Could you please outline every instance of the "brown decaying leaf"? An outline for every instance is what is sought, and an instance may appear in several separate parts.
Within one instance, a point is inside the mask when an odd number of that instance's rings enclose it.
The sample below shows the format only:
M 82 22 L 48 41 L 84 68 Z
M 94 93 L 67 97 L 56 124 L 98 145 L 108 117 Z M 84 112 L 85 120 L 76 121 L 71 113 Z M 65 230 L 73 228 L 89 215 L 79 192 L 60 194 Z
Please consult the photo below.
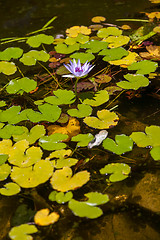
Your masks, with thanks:
M 153 59 L 159 61 L 160 61 L 160 46 L 152 45 L 148 46 L 146 46 L 146 48 L 148 52 L 141 52 L 139 53 L 142 58 L 149 59 Z
M 99 74 L 101 75 L 97 75 L 95 79 L 95 82 L 100 83 L 106 83 L 110 82 L 112 78 L 108 75 L 104 74 Z
M 69 137 L 63 141 L 67 142 L 74 136 L 78 135 L 80 132 L 80 126 L 79 122 L 76 118 L 70 117 L 67 125 L 63 127 L 62 127 L 58 125 L 51 125 L 47 128 L 48 132 L 48 135 L 55 134 L 53 133 L 58 133 L 67 134 Z
M 77 92 L 80 92 L 84 90 L 89 90 L 95 88 L 95 85 L 91 82 L 79 82 L 77 85 Z

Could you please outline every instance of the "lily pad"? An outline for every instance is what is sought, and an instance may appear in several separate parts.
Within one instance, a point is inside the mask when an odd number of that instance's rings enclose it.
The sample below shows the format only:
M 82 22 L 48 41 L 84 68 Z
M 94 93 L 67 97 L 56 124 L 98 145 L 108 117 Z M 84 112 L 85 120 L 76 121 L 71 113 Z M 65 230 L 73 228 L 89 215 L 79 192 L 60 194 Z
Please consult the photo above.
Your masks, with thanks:
M 152 72 L 156 72 L 155 71 L 158 66 L 159 65 L 155 62 L 147 60 L 143 60 L 143 61 L 132 63 L 129 67 L 128 65 L 128 70 L 137 70 L 136 73 L 137 74 L 148 74 Z
M 133 140 L 129 137 L 124 134 L 120 134 L 122 135 L 116 135 L 115 137 L 115 141 L 109 138 L 106 138 L 103 142 L 103 147 L 108 150 L 119 155 L 120 155 L 126 152 L 131 151 L 132 151 L 133 145 Z
M 7 160 L 8 159 L 8 155 L 6 154 L 0 154 L 0 165 L 4 164 Z
M 26 120 L 27 120 L 27 117 L 21 114 L 20 113 L 21 107 L 19 106 L 13 106 L 3 111 L 0 111 L 0 122 L 7 122 L 11 124 L 15 124 L 21 121 Z
M 141 87 L 145 87 L 149 85 L 149 81 L 148 78 L 147 78 L 140 74 L 133 75 L 131 74 L 127 74 L 123 76 L 125 77 L 124 78 L 128 81 L 122 81 L 117 83 L 117 87 L 118 86 L 124 89 L 131 89 L 136 90 Z
M 86 104 L 92 106 L 99 106 L 103 104 L 109 100 L 109 95 L 107 91 L 105 90 L 101 90 L 97 92 L 96 91 L 95 97 L 94 95 L 93 99 L 85 99 L 83 102 L 83 104 Z
M 96 53 L 100 52 L 99 51 L 108 47 L 108 43 L 96 40 L 91 40 L 86 43 L 82 45 L 81 44 L 81 48 L 86 48 L 88 49 L 87 52 Z
M 10 196 L 18 194 L 21 190 L 21 188 L 15 183 L 11 182 L 6 184 L 2 187 L 4 188 L 0 188 L 0 193 L 1 195 Z
M 50 35 L 42 34 L 37 34 L 39 35 L 29 37 L 26 42 L 28 44 L 32 47 L 38 47 L 42 44 L 52 44 L 54 40 L 54 37 Z
M 35 225 L 26 224 L 22 224 L 22 225 L 14 227 L 9 231 L 9 237 L 13 240 L 31 240 L 33 239 L 31 235 L 28 234 L 32 234 L 38 232 L 38 230 L 35 226 Z
M 128 43 L 130 40 L 131 39 L 127 36 L 119 35 L 121 36 L 111 36 L 107 37 L 104 41 L 106 41 L 108 43 L 108 47 L 111 48 L 118 48 L 124 45 L 128 44 Z
M 24 130 L 22 126 L 16 126 L 8 124 L 9 125 L 6 125 L 2 128 L 0 130 L 0 138 L 7 139 L 11 138 L 11 136 L 13 136 L 15 134 L 20 135 L 24 133 Z
M 60 43 L 55 46 L 55 51 L 58 53 L 66 54 L 70 54 L 78 50 L 79 50 L 80 46 L 80 44 L 78 43 L 72 44 L 74 45 L 68 45 L 67 47 L 67 45 L 63 43 Z
M 52 176 L 53 172 L 53 167 L 51 162 L 45 160 L 41 160 L 35 164 L 34 167 L 18 168 L 20 167 L 13 167 L 11 175 L 10 175 L 12 180 L 18 184 L 20 186 L 24 188 L 32 188 L 37 186 L 47 181 Z
M 89 41 L 89 36 L 86 36 L 80 33 L 79 33 L 77 37 L 73 38 L 74 37 L 67 37 L 64 41 L 66 44 L 71 45 L 75 44 L 77 42 L 83 44 Z
M 131 170 L 131 167 L 130 169 L 129 165 L 122 163 L 113 163 L 106 165 L 104 168 L 100 169 L 100 173 L 103 174 L 107 174 L 105 175 L 111 174 L 109 178 L 109 181 L 114 182 L 121 181 L 127 178 Z
M 108 28 L 103 28 L 99 30 L 98 29 L 97 36 L 101 38 L 105 38 L 111 35 L 116 36 L 118 36 L 122 34 L 122 30 L 119 29 L 115 27 L 106 27 Z
M 117 60 L 109 61 L 109 63 L 115 65 L 126 66 L 130 65 L 135 62 L 137 62 L 137 59 L 139 59 L 139 55 L 135 52 L 128 51 L 128 55 L 127 56 L 122 58 L 123 59 Z
M 72 137 L 71 141 L 78 142 L 77 145 L 77 147 L 84 147 L 88 146 L 89 142 L 93 140 L 94 138 L 94 136 L 90 133 L 86 134 L 79 134 L 76 136 Z
M 0 103 L 0 107 L 6 106 L 6 102 L 3 100 L 1 100 Z
M 58 150 L 62 149 L 66 147 L 66 144 L 62 142 L 64 140 L 68 138 L 68 135 L 59 133 L 55 133 L 49 136 L 45 136 L 39 139 L 39 144 L 43 149 L 51 151 L 52 150 Z
M 90 35 L 91 31 L 92 30 L 85 26 L 74 26 L 66 30 L 66 32 L 69 37 L 73 37 L 73 38 L 77 37 L 79 33 L 86 35 Z
M 91 53 L 87 52 L 89 53 L 75 52 L 77 53 L 72 53 L 74 54 L 70 55 L 70 59 L 71 58 L 78 60 L 79 59 L 81 63 L 85 63 L 87 60 L 89 62 L 93 60 L 94 58 L 95 60 L 95 56 Z
M 26 77 L 18 79 L 15 79 L 10 81 L 6 88 L 6 90 L 9 94 L 13 94 L 17 93 L 19 94 L 23 94 L 23 92 L 27 92 L 28 93 L 33 90 L 37 87 L 37 82 L 33 80 Z
M 121 59 L 121 58 L 126 56 L 128 55 L 128 51 L 121 47 L 117 47 L 119 48 L 107 49 L 105 49 L 100 52 L 99 51 L 99 55 L 105 55 L 103 58 L 104 61 L 108 61 L 117 60 Z
M 12 62 L 1 61 L 0 64 L 0 74 L 1 72 L 7 75 L 11 75 L 15 73 L 17 70 L 17 69 L 16 65 Z
M 86 171 L 82 171 L 77 173 L 72 176 L 72 169 L 69 167 L 64 167 L 64 168 L 60 170 L 56 170 L 53 174 L 52 178 L 51 179 L 51 184 L 54 189 L 58 191 L 65 192 L 69 191 L 70 190 L 74 190 L 82 186 L 88 182 L 90 177 L 90 173 Z
M 81 118 L 86 117 L 90 115 L 91 115 L 92 111 L 92 108 L 88 105 L 83 104 L 79 104 L 77 105 L 78 109 L 69 109 L 67 112 L 70 116 L 75 117 Z
M 0 60 L 6 61 L 10 61 L 12 58 L 16 59 L 20 58 L 23 53 L 23 50 L 21 48 L 15 47 L 8 47 L 10 48 L 6 48 L 4 51 L 0 52 Z
M 11 166 L 10 166 L 7 164 L 2 164 L 0 167 L 0 181 L 2 181 L 6 179 L 9 175 L 11 172 Z
M 102 109 L 104 110 L 98 111 L 97 112 L 97 117 L 95 117 L 93 116 L 84 118 L 84 124 L 85 122 L 88 126 L 99 129 L 107 129 L 112 127 L 116 125 L 117 125 L 119 119 L 117 115 L 115 114 L 117 113 L 111 112 L 108 110 Z
M 60 204 L 63 204 L 71 200 L 73 196 L 73 193 L 71 191 L 65 192 L 67 193 L 62 192 L 52 191 L 49 195 L 49 200 L 51 201 L 55 201 Z
M 49 54 L 42 50 L 40 51 L 34 50 L 32 50 L 28 52 L 23 54 L 22 58 L 20 58 L 20 61 L 25 65 L 30 66 L 35 65 L 37 60 L 40 61 L 47 62 L 49 60 L 50 56 Z
M 70 156 L 72 153 L 73 152 L 69 149 L 59 149 L 61 150 L 57 150 L 51 153 L 50 154 L 45 160 L 49 160 L 57 158 L 59 159 L 63 159 Z
M 16 133 L 12 134 L 13 136 L 13 138 L 15 142 L 25 139 L 30 143 L 28 144 L 32 144 L 34 143 L 40 138 L 45 135 L 46 130 L 45 129 L 43 125 L 38 125 L 34 126 L 32 129 L 31 127 L 30 133 L 28 129 L 29 128 L 27 128 L 23 126 L 21 127 L 23 131 L 21 134 L 17 135 Z
M 53 92 L 55 96 L 51 96 L 44 98 L 44 101 L 51 104 L 56 105 L 71 104 L 75 101 L 75 96 L 74 92 L 70 90 L 65 90 L 59 89 L 55 91 L 53 91 Z
M 46 209 L 42 209 L 37 212 L 34 217 L 34 222 L 38 225 L 43 226 L 47 226 L 54 223 L 58 221 L 59 217 L 59 214 L 55 212 L 53 212 L 49 213 L 49 209 L 47 207 Z

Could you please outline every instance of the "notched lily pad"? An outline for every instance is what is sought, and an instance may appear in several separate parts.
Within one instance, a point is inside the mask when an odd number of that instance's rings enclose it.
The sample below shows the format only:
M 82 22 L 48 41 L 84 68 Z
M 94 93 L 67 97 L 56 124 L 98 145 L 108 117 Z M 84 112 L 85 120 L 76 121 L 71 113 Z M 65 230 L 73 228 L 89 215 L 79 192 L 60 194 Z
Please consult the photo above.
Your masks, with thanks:
M 20 135 L 24 133 L 23 127 L 22 126 L 18 126 L 7 124 L 9 125 L 6 125 L 2 128 L 0 130 L 0 138 L 7 139 L 11 138 L 11 136 L 13 136 L 15 134 Z
M 33 239 L 31 235 L 29 235 L 35 233 L 39 230 L 34 226 L 36 225 L 23 224 L 12 228 L 9 232 L 9 237 L 13 240 L 31 240 Z
M 20 58 L 20 61 L 25 65 L 30 66 L 35 65 L 37 60 L 40 61 L 47 62 L 49 60 L 50 56 L 49 54 L 42 50 L 40 51 L 34 50 L 32 50 L 28 52 L 23 54 L 22 58 Z
M 93 140 L 94 138 L 94 136 L 90 133 L 86 134 L 79 134 L 76 136 L 72 137 L 71 141 L 78 142 L 77 145 L 77 147 L 84 147 L 88 146 L 89 142 Z
M 8 47 L 10 48 L 6 48 L 4 51 L 0 52 L 0 60 L 6 61 L 10 61 L 13 57 L 15 59 L 20 58 L 23 53 L 23 50 L 21 48 L 15 47 Z
M 28 44 L 32 47 L 39 47 L 42 43 L 45 44 L 52 44 L 54 40 L 54 37 L 50 35 L 42 34 L 37 34 L 39 35 L 29 37 L 26 42 Z
M 68 138 L 68 135 L 59 133 L 55 133 L 49 136 L 45 136 L 39 139 L 39 144 L 43 149 L 51 151 L 52 150 L 58 150 L 62 149 L 66 147 L 66 144 L 62 142 L 64 140 Z
M 78 104 L 77 107 L 79 109 L 69 109 L 67 112 L 70 116 L 75 117 L 81 118 L 86 117 L 90 115 L 91 115 L 92 111 L 92 108 L 88 105 L 82 104 Z
M 37 212 L 34 217 L 34 222 L 38 225 L 43 226 L 47 226 L 54 223 L 58 221 L 59 217 L 60 217 L 58 213 L 54 212 L 49 213 L 49 209 L 47 207 L 46 209 L 42 209 Z
M 6 179 L 9 175 L 11 172 L 11 166 L 10 166 L 7 164 L 2 164 L 0 167 L 0 181 L 2 181 Z
M 118 86 L 125 89 L 131 89 L 136 90 L 141 87 L 145 87 L 149 85 L 149 81 L 148 78 L 147 78 L 140 74 L 133 75 L 131 74 L 127 74 L 123 76 L 125 77 L 124 78 L 128 81 L 122 81 L 117 83 L 117 87 Z
M 9 94 L 13 94 L 17 93 L 19 94 L 23 94 L 23 92 L 27 92 L 28 93 L 33 90 L 37 87 L 37 82 L 33 80 L 26 77 L 18 79 L 15 79 L 10 81 L 6 88 L 6 90 Z
M 72 53 L 74 54 L 70 55 L 70 59 L 71 58 L 78 60 L 79 59 L 81 63 L 85 63 L 87 60 L 89 62 L 93 60 L 94 58 L 95 60 L 95 57 L 92 53 L 88 52 L 89 53 L 85 52 L 86 53 L 80 52 L 75 52 L 77 53 Z
M 71 200 L 73 196 L 73 193 L 71 191 L 65 192 L 67 193 L 62 192 L 52 191 L 49 195 L 49 200 L 51 201 L 55 201 L 60 204 L 63 204 Z
M 137 74 L 148 74 L 152 72 L 156 72 L 155 71 L 158 66 L 159 65 L 155 62 L 147 60 L 144 60 L 139 62 L 133 63 L 129 66 L 128 65 L 128 70 L 137 70 L 136 73 Z
M 106 165 L 104 168 L 100 169 L 100 173 L 103 174 L 107 174 L 105 175 L 111 174 L 109 178 L 109 181 L 114 182 L 121 181 L 127 178 L 131 170 L 131 167 L 130 169 L 129 165 L 122 163 L 113 163 Z
M 16 66 L 13 62 L 1 61 L 0 62 L 0 73 L 3 73 L 7 75 L 12 75 L 13 74 L 17 71 L 17 67 Z
M 10 196 L 18 194 L 21 190 L 21 188 L 15 183 L 11 182 L 6 184 L 2 187 L 4 188 L 0 188 L 0 193 L 1 195 Z
M 83 104 L 86 104 L 92 106 L 99 106 L 103 104 L 109 100 L 109 95 L 107 91 L 105 90 L 101 90 L 97 92 L 96 92 L 94 97 L 92 98 L 94 99 L 85 99 L 83 102 Z
M 77 50 L 79 50 L 80 46 L 80 44 L 78 43 L 73 44 L 75 45 L 68 45 L 67 47 L 67 45 L 63 43 L 60 43 L 55 46 L 55 50 L 57 53 L 68 54 L 75 52 Z
M 103 58 L 104 61 L 108 61 L 117 60 L 121 59 L 121 58 L 126 56 L 128 55 L 128 51 L 123 48 L 119 47 L 117 48 L 109 49 L 105 49 L 99 52 L 99 55 L 105 55 Z
M 55 91 L 53 91 L 53 92 L 55 96 L 51 96 L 44 98 L 44 101 L 54 105 L 72 104 L 75 100 L 75 96 L 74 92 L 70 90 L 65 90 L 59 89 Z
M 108 28 L 103 28 L 99 30 L 98 29 L 97 36 L 101 38 L 105 38 L 111 35 L 116 36 L 118 36 L 122 34 L 122 30 L 119 29 L 115 27 L 106 27 Z
M 81 48 L 86 48 L 88 49 L 87 52 L 96 53 L 103 49 L 107 48 L 108 47 L 108 43 L 96 40 L 91 40 L 86 43 L 82 45 L 81 44 Z

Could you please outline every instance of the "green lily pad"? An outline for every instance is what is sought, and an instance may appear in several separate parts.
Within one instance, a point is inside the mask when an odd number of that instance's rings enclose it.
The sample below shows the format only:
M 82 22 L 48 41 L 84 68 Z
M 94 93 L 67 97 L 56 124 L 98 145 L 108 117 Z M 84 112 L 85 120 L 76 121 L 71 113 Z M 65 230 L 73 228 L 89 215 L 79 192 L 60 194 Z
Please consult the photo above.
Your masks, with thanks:
M 0 64 L 0 74 L 1 72 L 7 75 L 11 75 L 15 73 L 17 70 L 17 69 L 16 65 L 12 62 L 1 61 Z
M 9 237 L 13 240 L 31 240 L 33 239 L 31 235 L 28 234 L 32 234 L 38 232 L 38 230 L 35 226 L 35 225 L 26 224 L 22 224 L 22 225 L 14 227 L 9 231 Z
M 0 181 L 2 181 L 6 179 L 7 179 L 7 178 L 11 172 L 11 166 L 10 166 L 7 164 L 2 164 L 0 167 Z
M 133 140 L 129 137 L 123 134 L 119 135 L 116 135 L 115 137 L 115 141 L 109 138 L 106 138 L 103 142 L 103 147 L 108 150 L 112 152 L 118 154 L 116 155 L 120 155 L 126 152 L 131 151 L 132 151 L 133 145 Z
M 28 93 L 33 90 L 37 87 L 37 82 L 33 80 L 26 77 L 24 77 L 24 78 L 12 80 L 10 81 L 6 88 L 6 91 L 10 94 L 14 94 L 16 93 L 23 94 L 23 92 L 27 92 Z
M 103 104 L 109 100 L 109 95 L 107 91 L 105 90 L 101 90 L 97 92 L 96 92 L 94 97 L 92 98 L 94 99 L 85 99 L 83 102 L 83 104 L 86 104 L 92 106 L 99 106 Z
M 106 165 L 104 168 L 100 169 L 100 173 L 103 174 L 107 174 L 105 175 L 111 174 L 109 178 L 110 181 L 113 182 L 121 181 L 127 178 L 131 170 L 131 167 L 130 169 L 129 165 L 122 163 L 113 163 Z
M 60 43 L 55 46 L 55 50 L 57 53 L 68 54 L 75 52 L 77 50 L 79 50 L 80 46 L 80 44 L 78 43 L 76 43 L 72 45 L 67 46 L 67 45 L 63 43 Z
M 89 36 L 84 35 L 80 33 L 79 33 L 77 37 L 73 38 L 74 37 L 67 37 L 64 41 L 66 44 L 71 45 L 75 44 L 77 42 L 83 44 L 89 41 Z
M 25 65 L 30 66 L 35 65 L 37 60 L 40 61 L 47 62 L 49 60 L 50 56 L 49 54 L 48 54 L 44 51 L 43 50 L 39 51 L 35 50 L 32 50 L 28 52 L 23 54 L 22 58 L 20 58 L 20 61 Z
M 13 106 L 3 111 L 0 111 L 0 122 L 8 122 L 10 124 L 16 124 L 24 120 L 28 120 L 28 116 L 27 118 L 25 110 L 21 112 L 20 113 L 21 107 L 19 106 Z
M 75 100 L 75 96 L 74 92 L 70 90 L 65 90 L 59 89 L 55 91 L 53 91 L 53 92 L 55 96 L 51 96 L 44 98 L 44 101 L 51 104 L 56 105 L 68 104 L 72 104 Z
M 0 107 L 6 106 L 6 102 L 2 100 L 0 102 Z
M 81 63 L 85 63 L 87 60 L 89 62 L 93 60 L 94 58 L 95 60 L 95 56 L 91 53 L 87 52 L 89 53 L 85 52 L 86 53 L 82 52 L 75 52 L 77 53 L 72 53 L 74 54 L 70 55 L 70 59 L 71 58 L 78 60 L 79 59 Z
M 68 204 L 68 207 L 73 211 L 74 215 L 81 217 L 86 217 L 92 219 L 98 218 L 99 217 L 103 214 L 102 210 L 98 207 L 92 206 L 91 204 L 91 207 L 88 203 L 84 202 L 81 202 L 74 199 L 71 199 Z
M 62 142 L 60 142 L 68 138 L 68 135 L 59 133 L 55 133 L 49 136 L 45 136 L 39 139 L 39 144 L 43 149 L 51 151 L 52 150 L 58 150 L 62 149 L 66 147 L 66 144 Z
M 0 154 L 0 165 L 4 164 L 7 160 L 8 159 L 8 155 L 6 154 Z
M 158 66 L 159 65 L 155 62 L 147 60 L 143 60 L 143 61 L 132 63 L 129 67 L 128 65 L 128 70 L 137 70 L 136 73 L 137 74 L 148 74 L 152 72 L 156 72 L 155 71 Z
M 26 42 L 28 44 L 32 47 L 38 47 L 42 44 L 52 44 L 54 40 L 54 37 L 50 35 L 42 34 L 37 34 L 39 35 L 29 37 Z
M 117 60 L 121 59 L 121 58 L 126 56 L 128 55 L 128 51 L 121 47 L 117 47 L 119 48 L 105 49 L 99 52 L 99 55 L 105 55 L 103 58 L 104 61 L 108 61 Z
M 63 204 L 71 200 L 73 196 L 73 193 L 70 191 L 69 191 L 66 193 L 54 191 L 52 191 L 49 195 L 49 200 L 51 201 L 55 201 L 60 204 Z
M 82 45 L 81 44 L 81 48 L 86 48 L 88 49 L 87 52 L 96 53 L 100 52 L 99 51 L 108 47 L 108 43 L 106 42 L 104 42 L 96 40 L 91 40 L 86 43 Z
M 2 187 L 4 188 L 0 188 L 0 193 L 1 195 L 10 196 L 18 194 L 21 190 L 21 188 L 15 183 L 11 182 L 6 184 Z
M 149 81 L 148 78 L 147 78 L 142 75 L 138 74 L 134 75 L 130 74 L 126 74 L 125 76 L 124 74 L 124 78 L 128 81 L 122 81 L 117 83 L 117 87 L 118 86 L 124 89 L 131 89 L 136 90 L 141 87 L 145 87 L 149 85 Z
M 41 160 L 35 164 L 34 167 L 18 168 L 20 167 L 13 167 L 11 175 L 10 175 L 12 180 L 18 184 L 20 186 L 24 188 L 32 188 L 37 186 L 47 181 L 52 176 L 53 172 L 53 167 L 51 162 L 45 160 Z
M 9 125 L 7 125 L 0 129 L 0 138 L 7 139 L 11 138 L 11 136 L 15 134 L 20 135 L 24 133 L 24 130 L 22 126 L 16 126 L 8 124 Z
M 92 111 L 92 108 L 88 105 L 82 104 L 78 104 L 77 107 L 79 109 L 69 109 L 67 112 L 70 116 L 75 117 L 81 118 L 86 117 L 90 115 L 91 115 Z
M 98 29 L 97 36 L 101 38 L 105 38 L 111 35 L 116 36 L 120 36 L 122 34 L 122 30 L 119 29 L 115 27 L 106 27 L 108 28 L 103 28 L 99 30 Z
M 16 59 L 20 58 L 23 53 L 23 50 L 21 48 L 15 47 L 8 47 L 10 48 L 6 48 L 4 51 L 0 52 L 0 60 L 6 61 L 10 61 L 12 58 Z
M 61 113 L 61 109 L 57 106 L 55 105 L 51 105 L 47 103 L 46 103 L 42 105 L 37 106 L 39 107 L 37 108 L 41 111 L 40 112 L 32 110 L 33 109 L 28 109 L 26 110 L 26 114 L 28 118 L 31 122 L 37 122 L 35 123 L 42 121 L 54 122 L 59 119 Z
M 50 154 L 45 160 L 49 160 L 57 158 L 59 159 L 63 159 L 70 156 L 72 153 L 73 152 L 69 149 L 59 149 L 61 150 L 57 150 L 51 153 Z
M 107 129 L 112 127 L 116 125 L 117 125 L 119 119 L 117 115 L 115 114 L 117 113 L 111 112 L 108 110 L 102 109 L 104 110 L 98 111 L 97 112 L 97 117 L 95 117 L 93 116 L 84 118 L 84 124 L 85 122 L 88 126 L 99 129 Z
M 128 43 L 130 40 L 131 39 L 127 36 L 119 35 L 121 36 L 110 36 L 105 39 L 105 40 L 108 44 L 108 47 L 111 48 L 118 48 L 124 45 L 128 44 Z
M 12 134 L 13 136 L 13 138 L 15 142 L 25 139 L 30 143 L 28 144 L 32 144 L 34 143 L 40 138 L 45 135 L 46 130 L 45 129 L 43 125 L 37 125 L 32 128 L 31 129 L 29 133 L 29 130 L 25 127 L 23 126 L 21 127 L 23 131 L 23 135 L 22 133 L 18 135 L 16 133 Z
M 94 138 L 94 136 L 90 133 L 86 134 L 79 134 L 73 137 L 72 137 L 71 141 L 78 142 L 77 145 L 77 147 L 84 147 L 88 146 L 89 142 L 93 140 Z
M 66 158 L 62 159 L 62 158 L 57 160 L 53 160 L 52 162 L 55 168 L 60 169 L 58 168 L 69 167 L 74 166 L 78 161 L 78 159 L 74 158 Z
M 91 192 L 84 194 L 88 199 L 85 203 L 87 203 L 92 206 L 100 205 L 103 204 L 107 203 L 109 200 L 109 198 L 107 194 L 103 194 L 98 192 Z
M 156 146 L 158 147 L 153 147 L 150 152 L 151 155 L 153 159 L 157 161 L 160 160 L 160 146 Z

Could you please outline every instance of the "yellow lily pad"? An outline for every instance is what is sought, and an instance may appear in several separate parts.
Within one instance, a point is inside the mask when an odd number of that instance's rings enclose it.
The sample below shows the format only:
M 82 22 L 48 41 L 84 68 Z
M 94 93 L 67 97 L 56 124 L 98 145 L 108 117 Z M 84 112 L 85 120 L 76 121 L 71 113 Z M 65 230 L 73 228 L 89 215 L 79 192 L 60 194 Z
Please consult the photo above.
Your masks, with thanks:
M 107 19 L 105 17 L 101 16 L 96 16 L 92 18 L 91 21 L 95 23 L 99 23 L 105 21 Z
M 81 33 L 85 35 L 90 35 L 91 33 L 91 29 L 87 28 L 89 27 L 83 26 L 74 26 L 66 30 L 66 32 L 69 37 L 73 37 L 73 38 L 78 36 L 79 33 Z
M 127 67 L 127 66 L 132 64 L 134 62 L 138 62 L 136 61 L 140 58 L 138 54 L 137 53 L 128 51 L 129 53 L 127 56 L 119 60 L 109 61 L 109 63 L 115 65 L 119 65 L 123 67 Z
M 42 226 L 46 226 L 54 223 L 58 221 L 59 217 L 59 214 L 55 212 L 53 212 L 49 214 L 49 210 L 47 207 L 46 209 L 42 209 L 37 212 L 34 217 L 34 222 L 38 225 Z
M 129 42 L 130 38 L 127 36 L 119 35 L 121 36 L 110 36 L 103 40 L 104 41 L 109 43 L 108 47 L 111 48 L 117 48 L 127 44 Z
M 74 190 L 80 187 L 88 182 L 90 177 L 90 173 L 86 171 L 82 171 L 77 173 L 72 176 L 72 169 L 69 167 L 64 167 L 64 168 L 60 170 L 56 170 L 53 174 L 52 178 L 51 179 L 51 184 L 53 188 L 54 189 L 58 191 L 65 192 L 69 191 L 70 190 Z
M 117 113 L 111 112 L 108 110 L 102 109 L 104 110 L 98 111 L 97 112 L 97 117 L 91 116 L 92 117 L 87 117 L 83 120 L 85 124 L 86 123 L 89 127 L 91 127 L 99 129 L 107 129 L 112 127 L 116 125 L 117 125 L 119 118 L 116 114 Z

